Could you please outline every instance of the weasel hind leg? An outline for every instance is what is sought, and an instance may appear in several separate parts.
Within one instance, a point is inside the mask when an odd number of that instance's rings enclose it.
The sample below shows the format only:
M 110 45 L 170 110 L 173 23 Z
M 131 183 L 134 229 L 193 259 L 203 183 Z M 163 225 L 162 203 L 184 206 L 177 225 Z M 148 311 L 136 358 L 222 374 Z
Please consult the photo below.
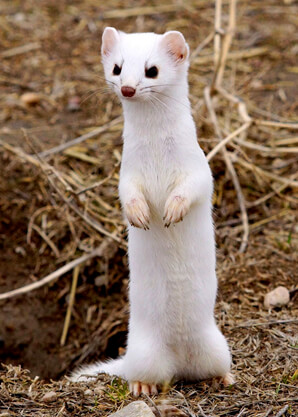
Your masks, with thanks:
M 138 395 L 142 392 L 146 394 L 153 394 L 157 393 L 157 385 L 162 385 L 170 382 L 175 374 L 176 368 L 174 357 L 164 344 L 158 339 L 153 338 L 151 333 L 138 331 L 140 332 L 130 334 L 129 338 L 127 351 L 125 355 L 125 364 L 124 368 L 126 378 L 130 384 L 130 388 L 134 395 Z
M 194 379 L 206 379 L 215 377 L 219 377 L 225 386 L 230 385 L 234 383 L 234 379 L 230 371 L 231 367 L 231 356 L 227 342 L 225 338 L 215 324 L 204 330 L 204 335 L 200 334 L 194 352 L 194 360 L 193 363 L 197 364 L 191 368 L 188 367 L 189 373 L 185 376 Z

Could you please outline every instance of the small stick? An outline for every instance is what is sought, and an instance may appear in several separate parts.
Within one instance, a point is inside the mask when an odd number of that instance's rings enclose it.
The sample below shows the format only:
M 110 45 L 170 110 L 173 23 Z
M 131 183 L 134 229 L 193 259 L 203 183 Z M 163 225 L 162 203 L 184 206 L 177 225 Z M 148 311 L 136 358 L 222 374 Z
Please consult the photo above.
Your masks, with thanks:
M 270 408 L 268 409 L 263 417 L 268 417 L 272 410 L 272 407 L 268 407 Z
M 221 54 L 218 68 L 215 74 L 214 83 L 215 86 L 217 87 L 221 85 L 226 62 L 229 49 L 231 44 L 235 29 L 236 17 L 236 4 L 237 0 L 230 0 L 229 18 L 228 29 L 223 41 L 223 44 L 221 50 Z
M 291 187 L 297 188 L 298 186 L 298 181 L 293 180 L 282 177 L 275 174 L 273 174 L 261 168 L 250 163 L 245 161 L 245 160 L 233 154 L 232 157 L 234 162 L 238 163 L 244 167 L 256 172 L 260 175 L 264 177 L 264 176 L 284 184 Z
M 214 42 L 214 61 L 215 69 L 217 68 L 219 64 L 220 54 L 221 32 L 220 34 L 221 28 L 221 22 L 222 4 L 222 0 L 216 0 L 215 9 L 215 24 L 214 31 L 215 29 Z
M 82 256 L 72 261 L 40 280 L 36 282 L 29 284 L 17 289 L 0 294 L 0 300 L 8 299 L 18 295 L 27 293 L 39 288 L 53 281 L 72 269 L 79 265 L 96 256 L 102 256 L 103 252 L 110 241 L 110 239 L 105 239 L 101 244 L 101 245 L 88 254 Z
M 160 411 L 155 403 L 147 394 L 143 393 L 142 395 L 149 401 L 147 402 L 150 402 L 152 406 L 155 410 L 156 414 L 157 417 L 162 417 L 162 415 Z
M 264 322 L 250 323 L 245 323 L 238 325 L 234 326 L 234 328 L 245 328 L 257 326 L 264 326 L 277 324 L 281 324 L 294 323 L 298 322 L 298 319 L 289 319 L 285 320 L 281 320 Z
M 197 47 L 192 53 L 190 57 L 190 61 L 191 61 L 199 55 L 202 50 L 211 42 L 215 35 L 212 31 Z
M 38 153 L 37 156 L 42 158 L 54 154 L 59 153 L 86 140 L 98 135 L 108 130 L 122 121 L 122 116 L 118 116 L 110 122 L 106 123 L 106 124 L 95 129 L 90 132 L 78 137 L 63 144 L 57 146 L 45 151 Z
M 71 316 L 74 303 L 77 285 L 80 267 L 76 266 L 73 271 L 73 278 L 72 283 L 69 300 L 67 311 L 66 315 L 63 329 L 60 341 L 60 345 L 64 347 L 65 343 L 70 323 Z
M 103 19 L 115 19 L 124 18 L 149 15 L 164 13 L 170 13 L 175 12 L 175 13 L 179 10 L 183 10 L 184 7 L 182 2 L 180 5 L 175 2 L 174 4 L 170 4 L 158 5 L 153 7 L 149 6 L 120 9 L 117 9 L 104 11 L 101 15 Z
M 244 412 L 245 411 L 246 411 L 245 407 L 244 406 L 238 414 L 237 417 L 240 417 Z
M 243 232 L 242 241 L 239 249 L 240 253 L 244 252 L 248 243 L 249 229 L 248 217 L 246 209 L 244 197 L 241 188 L 235 169 L 232 163 L 231 158 L 224 145 L 223 144 L 222 151 L 225 162 L 232 178 L 233 183 L 236 191 L 241 213 L 242 220 L 243 226 Z M 205 100 L 216 134 L 221 141 L 223 141 L 222 135 L 212 103 L 210 93 L 210 87 L 206 87 L 204 90 L 204 96 Z
M 251 123 L 247 122 L 233 132 L 224 139 L 223 139 L 209 152 L 207 156 L 207 160 L 209 161 L 229 142 L 237 136 L 244 131 L 249 127 Z
M 296 136 L 297 137 L 287 138 L 286 138 L 274 141 L 274 145 L 278 146 L 283 145 L 290 145 L 298 143 L 298 137 Z
M 270 126 L 280 128 L 286 128 L 294 130 L 298 130 L 298 123 L 294 123 L 288 122 L 289 123 L 283 122 L 269 121 L 261 120 L 257 120 L 259 119 L 253 121 L 257 125 Z
M 268 48 L 266 47 L 255 47 L 257 48 L 252 48 L 247 50 L 243 50 L 230 52 L 227 55 L 227 60 L 231 60 L 246 59 L 257 56 L 264 55 L 268 53 Z M 198 65 L 210 64 L 214 59 L 214 55 L 209 54 L 211 55 L 201 56 L 194 59 L 193 64 Z
M 247 202 L 246 204 L 248 208 L 254 207 L 263 203 L 275 195 L 280 193 L 289 185 L 287 184 L 282 184 L 280 187 L 264 196 L 252 202 Z M 297 178 L 298 172 L 290 177 L 290 179 L 294 179 Z
M 277 413 L 275 417 L 280 417 L 285 414 L 286 410 L 287 411 L 289 407 L 289 405 L 284 406 L 278 413 Z
M 117 163 L 108 176 L 101 180 L 96 182 L 95 183 L 80 190 L 75 193 L 78 195 L 79 195 L 86 192 L 91 190 L 102 185 L 108 181 L 112 178 L 119 164 Z
M 49 182 L 58 194 L 61 199 L 78 215 L 88 224 L 94 228 L 96 230 L 102 234 L 106 236 L 111 238 L 126 248 L 127 244 L 124 240 L 118 237 L 113 233 L 111 233 L 106 230 L 102 227 L 100 223 L 99 223 L 92 218 L 86 213 L 82 213 L 78 206 L 75 202 L 74 200 L 71 200 L 64 196 L 64 195 L 56 185 L 52 179 L 51 177 L 48 177 Z
M 238 111 L 240 116 L 243 120 L 244 122 L 248 122 L 252 123 L 252 119 L 249 115 L 246 106 L 245 102 L 240 98 L 230 93 L 223 88 L 219 86 L 218 86 L 214 88 L 216 89 L 216 91 L 230 101 L 231 101 L 236 104 L 238 104 Z
M 25 45 L 10 49 L 1 52 L 0 55 L 3 58 L 8 58 L 25 53 L 41 48 L 41 44 L 38 42 L 32 42 Z
M 32 229 L 36 231 L 47 244 L 52 250 L 57 258 L 59 258 L 60 257 L 60 253 L 57 247 L 52 241 L 40 227 L 34 224 L 32 225 Z
M 282 209 L 278 214 L 268 217 L 256 222 L 249 225 L 249 231 L 252 231 L 264 225 L 281 217 L 288 215 L 289 213 L 288 209 Z M 235 236 L 236 235 L 242 231 L 243 227 L 243 225 L 241 225 L 234 227 L 229 233 L 229 237 Z
M 293 153 L 298 154 L 298 147 L 276 147 L 272 146 L 272 147 L 267 146 L 259 145 L 253 142 L 248 141 L 241 139 L 236 139 L 237 143 L 240 145 L 250 149 L 257 150 L 261 152 L 270 153 L 270 154 L 283 153 Z
M 200 404 L 198 402 L 197 407 L 198 407 L 200 412 L 203 417 L 208 417 L 203 410 Z

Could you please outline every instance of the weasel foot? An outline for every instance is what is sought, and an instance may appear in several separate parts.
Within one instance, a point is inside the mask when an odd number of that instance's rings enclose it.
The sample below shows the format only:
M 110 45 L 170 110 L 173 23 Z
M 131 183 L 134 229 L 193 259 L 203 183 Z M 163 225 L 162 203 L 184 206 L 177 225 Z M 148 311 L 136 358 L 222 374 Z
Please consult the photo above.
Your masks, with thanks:
M 150 384 L 144 383 L 137 381 L 132 381 L 134 382 L 130 382 L 129 387 L 131 393 L 136 397 L 140 396 L 143 392 L 143 394 L 152 395 L 157 395 L 158 393 L 157 387 L 156 384 Z
M 225 387 L 232 385 L 236 384 L 235 383 L 235 379 L 232 373 L 228 372 L 222 379 L 222 382 Z
M 165 222 L 164 226 L 169 227 L 172 223 L 176 223 L 182 221 L 184 217 L 187 213 L 189 210 L 190 205 L 189 204 L 188 199 L 179 195 L 175 195 L 177 196 L 170 196 L 166 202 L 165 206 L 165 210 L 163 219 Z
M 149 208 L 145 200 L 145 199 L 138 198 L 134 198 L 129 201 L 129 202 L 125 204 L 124 210 L 128 220 L 131 225 L 135 227 L 142 228 L 145 230 L 149 230 Z

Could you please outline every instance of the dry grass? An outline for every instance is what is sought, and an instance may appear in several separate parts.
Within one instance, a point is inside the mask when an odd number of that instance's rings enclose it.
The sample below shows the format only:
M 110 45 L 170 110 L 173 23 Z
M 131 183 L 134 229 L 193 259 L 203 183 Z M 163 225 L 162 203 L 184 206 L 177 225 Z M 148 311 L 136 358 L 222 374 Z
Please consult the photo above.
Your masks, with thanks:
M 158 404 L 168 401 L 189 415 L 276 416 L 282 409 L 284 414 L 294 415 L 297 396 L 297 339 L 297 310 L 295 306 L 297 284 L 295 249 L 297 245 L 297 200 L 293 191 L 297 189 L 297 124 L 295 120 L 296 97 L 294 76 L 296 72 L 294 26 L 298 10 L 292 2 L 271 0 L 265 7 L 259 2 L 239 2 L 235 22 L 232 2 L 217 2 L 217 20 L 213 6 L 207 1 L 144 5 L 140 2 L 110 1 L 102 7 L 86 0 L 74 3 L 42 1 L 26 0 L 19 11 L 17 0 L 5 5 L 0 27 L 3 40 L 0 83 L 4 92 L 0 98 L 0 154 L 7 167 L 5 178 L 13 178 L 11 189 L 19 191 L 18 197 L 11 200 L 9 187 L 2 185 L 1 206 L 5 214 L 12 206 L 28 207 L 27 244 L 37 255 L 37 264 L 31 267 L 35 278 L 46 277 L 44 284 L 54 280 L 68 269 L 75 267 L 72 293 L 68 285 L 55 283 L 57 300 L 71 292 L 70 302 L 65 301 L 64 310 L 67 315 L 60 351 L 66 364 L 61 370 L 90 359 L 106 349 L 111 339 L 126 330 L 127 310 L 124 293 L 127 285 L 125 278 L 127 271 L 122 259 L 126 246 L 125 229 L 117 196 L 121 150 L 122 117 L 120 105 L 105 87 L 98 54 L 100 33 L 105 25 L 113 25 L 125 31 L 150 31 L 181 30 L 189 42 L 192 52 L 189 78 L 193 114 L 198 127 L 200 142 L 210 161 L 215 180 L 214 204 L 218 246 L 218 272 L 220 287 L 217 315 L 219 323 L 230 342 L 238 384 L 230 389 L 221 389 L 209 383 L 180 384 L 154 401 Z M 106 415 L 132 400 L 119 381 L 101 380 L 102 391 L 90 383 L 91 394 L 84 386 L 69 385 L 67 381 L 46 383 L 31 379 L 25 371 L 10 366 L 1 373 L 0 409 L 12 415 Z M 263 295 L 278 285 L 285 285 L 291 292 L 291 303 L 283 309 L 267 312 L 263 306 Z M 103 292 L 99 300 L 92 295 L 88 309 L 80 310 L 81 294 L 91 288 L 84 277 L 91 274 L 102 279 L 106 288 L 114 289 L 105 302 Z M 46 391 L 55 391 L 58 397 L 52 404 L 41 400 Z M 30 106 L 22 96 L 26 92 L 35 92 L 35 104 Z M 24 197 L 24 184 L 30 184 L 31 201 Z M 77 289 L 76 302 L 73 297 L 79 276 L 84 281 Z M 39 283 L 24 281 L 30 291 Z M 4 292 L 20 286 L 13 281 Z M 90 263 L 94 255 L 101 255 L 99 262 Z M 73 324 L 71 334 L 69 330 L 71 311 Z M 82 330 L 82 317 L 88 332 Z M 274 23 L 279 16 L 279 27 Z

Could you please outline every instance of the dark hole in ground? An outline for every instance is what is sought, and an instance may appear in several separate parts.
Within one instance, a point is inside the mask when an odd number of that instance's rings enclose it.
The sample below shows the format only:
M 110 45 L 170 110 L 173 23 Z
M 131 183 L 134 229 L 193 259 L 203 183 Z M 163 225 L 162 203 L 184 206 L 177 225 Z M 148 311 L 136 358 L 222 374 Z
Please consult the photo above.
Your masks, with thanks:
M 108 344 L 106 349 L 103 353 L 106 358 L 115 358 L 119 356 L 119 354 L 120 354 L 124 353 L 120 350 L 124 348 L 125 348 L 126 344 L 127 336 L 127 332 L 125 332 L 119 331 L 121 332 L 117 333 L 109 339 Z

